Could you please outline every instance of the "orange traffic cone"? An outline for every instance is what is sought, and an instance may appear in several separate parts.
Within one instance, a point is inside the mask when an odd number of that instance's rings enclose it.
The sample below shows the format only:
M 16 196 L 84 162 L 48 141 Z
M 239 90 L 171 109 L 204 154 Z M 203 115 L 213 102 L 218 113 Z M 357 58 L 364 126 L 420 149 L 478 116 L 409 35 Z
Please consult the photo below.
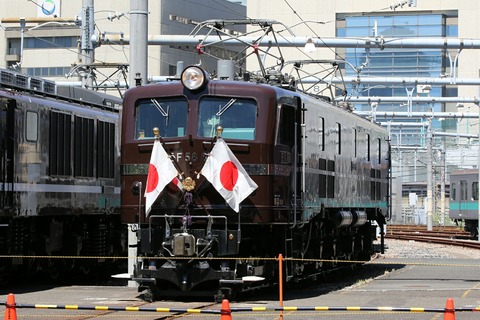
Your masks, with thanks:
M 6 305 L 5 313 L 4 316 L 4 320 L 17 320 L 15 298 L 13 293 L 9 293 L 7 298 Z
M 230 302 L 226 299 L 224 299 L 223 301 L 222 299 L 221 314 L 220 320 L 232 320 L 231 311 L 229 303 Z
M 454 302 L 452 298 L 448 298 L 446 304 L 444 316 L 443 320 L 455 320 L 455 313 Z

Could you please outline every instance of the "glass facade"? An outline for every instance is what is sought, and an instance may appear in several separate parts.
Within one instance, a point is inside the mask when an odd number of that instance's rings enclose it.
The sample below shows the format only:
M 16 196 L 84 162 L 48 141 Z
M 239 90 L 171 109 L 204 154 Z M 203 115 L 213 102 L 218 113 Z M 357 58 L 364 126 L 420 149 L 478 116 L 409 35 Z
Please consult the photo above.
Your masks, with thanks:
M 388 48 L 380 49 L 374 48 L 367 50 L 363 48 L 350 48 L 337 51 L 339 55 L 345 58 L 348 63 L 345 66 L 344 74 L 348 76 L 354 76 L 358 75 L 348 64 L 358 67 L 365 65 L 359 76 L 370 77 L 405 77 L 438 78 L 447 72 L 449 60 L 445 58 L 446 54 L 442 49 L 430 49 Z M 362 16 L 356 15 L 337 15 L 337 36 L 350 38 L 373 37 L 395 38 L 422 37 L 458 37 L 457 17 L 451 14 L 428 14 L 406 15 L 399 14 Z M 457 89 L 449 88 L 434 85 L 429 92 L 418 92 L 413 85 L 373 85 L 363 84 L 357 85 L 347 84 L 347 92 L 356 96 L 408 96 L 410 91 L 415 96 L 425 96 L 429 95 L 433 97 L 450 96 L 457 96 Z M 433 108 L 437 112 L 444 111 L 444 106 L 440 103 L 417 104 L 413 103 L 411 111 L 429 111 Z M 382 103 L 378 106 L 377 111 L 407 111 L 407 107 L 398 103 Z M 358 110 L 372 110 L 368 104 L 358 104 L 354 106 Z M 437 122 L 432 125 L 439 128 L 442 123 Z

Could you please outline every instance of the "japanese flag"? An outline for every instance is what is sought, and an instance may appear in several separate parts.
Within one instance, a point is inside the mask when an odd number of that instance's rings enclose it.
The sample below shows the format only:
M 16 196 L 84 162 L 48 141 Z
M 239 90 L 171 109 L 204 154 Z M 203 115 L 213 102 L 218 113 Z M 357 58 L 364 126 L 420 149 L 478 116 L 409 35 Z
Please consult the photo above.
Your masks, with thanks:
M 166 185 L 176 178 L 177 174 L 177 170 L 161 144 L 159 140 L 155 140 L 149 166 L 145 193 L 146 203 L 146 215 L 149 215 L 152 205 L 160 193 L 162 192 Z
M 249 177 L 247 173 L 223 139 L 219 138 L 210 153 L 201 172 L 204 176 L 216 189 L 222 196 L 233 210 L 239 213 L 239 204 L 247 197 L 258 187 L 254 181 Z

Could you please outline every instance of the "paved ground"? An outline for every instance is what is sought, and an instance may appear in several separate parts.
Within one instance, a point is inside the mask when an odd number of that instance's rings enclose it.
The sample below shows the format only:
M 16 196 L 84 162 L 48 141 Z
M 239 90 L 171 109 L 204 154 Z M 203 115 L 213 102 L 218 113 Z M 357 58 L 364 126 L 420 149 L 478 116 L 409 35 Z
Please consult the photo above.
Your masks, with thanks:
M 371 274 L 371 278 L 356 279 L 355 277 L 343 279 L 335 279 L 331 282 L 321 283 L 289 289 L 284 294 L 284 306 L 293 307 L 339 306 L 413 308 L 444 309 L 448 298 L 452 298 L 456 307 L 480 307 L 480 259 L 414 259 L 382 258 L 375 260 L 376 265 L 366 265 L 362 267 L 362 273 Z M 53 287 L 45 286 L 34 287 L 23 285 L 12 289 L 18 304 L 113 306 L 114 307 L 141 306 L 148 308 L 174 308 L 187 309 L 209 304 L 209 302 L 183 302 L 161 301 L 145 305 L 136 289 L 123 286 L 116 287 L 68 286 Z M 114 312 L 106 310 L 73 310 L 17 309 L 18 319 L 161 319 L 170 313 L 126 312 Z M 400 319 L 404 320 L 413 319 L 443 319 L 444 313 L 371 311 L 283 311 L 283 319 L 308 319 L 378 319 L 387 320 Z M 279 307 L 278 293 L 273 292 L 256 295 L 254 300 L 230 303 L 230 308 Z M 275 311 L 261 311 L 263 312 L 233 313 L 232 319 L 250 319 L 265 320 L 280 319 L 279 312 Z M 456 312 L 456 319 L 467 320 L 480 318 L 480 312 Z M 220 319 L 220 315 L 190 314 L 179 319 Z M 6 302 L 8 291 L 0 291 L 0 302 Z M 207 309 L 221 309 L 220 304 L 208 306 Z M 6 307 L 0 306 L 0 314 L 2 317 Z

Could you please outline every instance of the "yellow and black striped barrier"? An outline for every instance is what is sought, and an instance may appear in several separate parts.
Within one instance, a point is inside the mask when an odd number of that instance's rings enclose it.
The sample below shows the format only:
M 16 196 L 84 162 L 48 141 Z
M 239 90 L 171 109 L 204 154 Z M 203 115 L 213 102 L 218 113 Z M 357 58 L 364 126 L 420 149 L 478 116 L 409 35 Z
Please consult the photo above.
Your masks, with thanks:
M 138 307 L 128 306 L 124 307 L 118 306 L 99 306 L 77 305 L 65 305 L 43 304 L 22 304 L 16 303 L 15 306 L 16 309 L 24 308 L 29 309 L 51 309 L 74 310 L 82 310 L 105 311 L 119 311 L 142 312 L 154 312 L 177 313 L 188 313 L 217 314 L 221 314 L 221 310 L 192 309 L 172 308 L 160 308 Z M 4 303 L 0 303 L 0 305 L 7 305 Z
M 273 306 L 255 307 L 234 307 L 230 308 L 228 300 L 223 301 L 221 310 L 196 309 L 182 308 L 161 308 L 139 307 L 125 306 L 127 307 L 115 306 L 99 306 L 77 305 L 35 304 L 23 304 L 15 303 L 13 294 L 9 294 L 9 301 L 0 304 L 5 306 L 9 309 L 29 308 L 44 309 L 84 310 L 109 311 L 149 312 L 181 313 L 194 314 L 215 314 L 224 315 L 227 310 L 229 313 L 246 312 L 295 312 L 314 311 L 318 312 L 323 311 L 353 311 L 357 312 L 362 311 L 396 312 L 429 313 L 445 313 L 445 314 L 457 312 L 480 312 L 480 306 L 474 307 L 454 307 L 453 303 L 453 299 L 447 299 L 446 307 L 442 308 L 403 307 L 391 307 L 387 306 L 379 307 L 345 306 L 302 306 L 298 307 L 292 306 L 277 307 Z

